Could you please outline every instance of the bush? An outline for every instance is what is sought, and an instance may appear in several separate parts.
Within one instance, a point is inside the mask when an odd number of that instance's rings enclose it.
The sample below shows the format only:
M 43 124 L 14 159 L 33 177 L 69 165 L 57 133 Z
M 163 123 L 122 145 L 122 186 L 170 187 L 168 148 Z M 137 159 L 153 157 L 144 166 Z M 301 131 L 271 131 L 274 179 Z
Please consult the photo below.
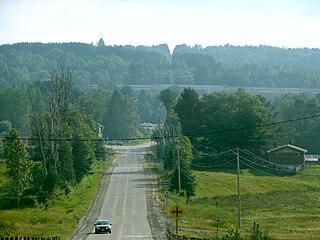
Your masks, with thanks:
M 250 235 L 250 240 L 275 240 L 275 238 L 268 236 L 268 234 L 269 233 L 260 231 L 259 226 L 259 224 L 255 222 L 254 222 L 253 226 L 253 230 L 251 236 Z
M 0 121 L 0 134 L 4 132 L 9 132 L 10 128 L 11 130 L 12 125 L 10 121 L 4 120 L 2 121 Z
M 238 229 L 236 231 L 232 230 L 225 236 L 220 239 L 222 240 L 244 240 L 244 238 L 242 238 Z

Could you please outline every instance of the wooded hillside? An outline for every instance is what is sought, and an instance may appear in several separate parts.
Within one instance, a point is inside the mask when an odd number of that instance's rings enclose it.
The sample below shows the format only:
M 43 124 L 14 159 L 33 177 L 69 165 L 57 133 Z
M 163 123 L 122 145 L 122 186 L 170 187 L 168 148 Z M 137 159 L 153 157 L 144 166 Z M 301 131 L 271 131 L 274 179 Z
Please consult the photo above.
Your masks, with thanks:
M 0 46 L 0 87 L 20 86 L 28 82 L 47 80 L 50 72 L 62 65 L 67 66 L 74 70 L 75 85 L 86 89 L 91 86 L 109 88 L 116 85 L 137 84 L 151 85 L 156 84 L 197 84 L 242 86 L 313 88 L 320 88 L 320 49 L 288 49 L 265 46 L 256 47 L 252 46 L 214 46 L 203 48 L 198 45 L 191 47 L 184 45 L 177 46 L 171 55 L 167 43 L 156 46 L 106 46 L 102 44 L 97 46 L 83 43 L 20 43 Z

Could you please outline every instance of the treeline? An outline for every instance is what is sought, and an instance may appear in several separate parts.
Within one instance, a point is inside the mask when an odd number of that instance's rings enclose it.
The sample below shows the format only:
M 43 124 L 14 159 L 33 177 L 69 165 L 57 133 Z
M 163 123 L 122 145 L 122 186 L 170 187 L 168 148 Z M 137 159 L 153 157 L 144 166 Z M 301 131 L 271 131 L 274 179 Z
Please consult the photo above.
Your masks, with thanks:
M 220 46 L 211 46 L 204 48 L 198 45 L 191 47 L 184 45 L 180 45 L 175 48 L 172 56 L 173 68 L 177 68 L 176 74 L 181 73 L 180 77 L 173 79 L 177 82 L 179 78 L 181 83 L 188 84 L 202 84 L 223 85 L 249 87 L 274 87 L 297 88 L 320 88 L 319 70 L 320 56 L 320 49 L 288 49 L 265 46 L 253 47 L 255 46 L 234 46 L 230 45 Z
M 0 46 L 0 87 L 21 86 L 29 82 L 44 81 L 53 68 L 57 68 L 62 64 L 71 67 L 74 71 L 75 84 L 84 90 L 93 87 L 98 87 L 110 89 L 117 85 L 154 84 L 195 84 L 266 87 L 311 88 L 320 88 L 319 70 L 320 58 L 320 49 L 288 49 L 265 46 L 256 47 L 252 46 L 212 46 L 204 48 L 198 45 L 191 47 L 184 45 L 178 45 L 171 54 L 166 44 L 151 47 L 143 46 L 105 46 L 102 40 L 98 46 L 82 43 L 51 43 L 47 44 L 37 43 L 22 43 Z
M 154 133 L 154 138 L 158 143 L 156 148 L 158 157 L 163 159 L 164 167 L 169 170 L 172 181 L 175 185 L 171 187 L 177 189 L 176 173 L 178 158 L 177 148 L 183 149 L 188 147 L 188 151 L 184 151 L 186 155 L 180 163 L 188 174 L 186 181 L 188 182 L 193 175 L 189 172 L 191 168 L 190 164 L 197 162 L 202 166 L 235 167 L 236 162 L 229 159 L 234 159 L 234 153 L 222 157 L 220 153 L 239 148 L 248 150 L 257 155 L 265 158 L 267 150 L 281 145 L 292 144 L 307 149 L 308 153 L 319 153 L 320 140 L 319 136 L 320 130 L 319 112 L 320 106 L 320 94 L 313 97 L 305 95 L 288 95 L 271 103 L 261 96 L 251 94 L 242 89 L 232 93 L 223 93 L 219 92 L 207 94 L 200 96 L 191 88 L 183 90 L 180 95 L 169 89 L 162 91 L 159 97 L 166 109 L 167 116 L 164 128 Z
M 26 138 L 21 138 L 17 130 L 13 128 L 6 129 L 6 133 L 2 136 L 3 157 L 6 161 L 7 169 L 7 175 L 10 180 L 11 195 L 1 203 L 2 207 L 10 206 L 14 201 L 18 206 L 22 200 L 24 204 L 45 203 L 50 199 L 54 198 L 58 198 L 69 193 L 90 171 L 92 163 L 96 160 L 105 161 L 107 152 L 102 139 L 99 135 L 98 126 L 93 120 L 91 116 L 84 112 L 76 98 L 77 91 L 72 84 L 72 73 L 69 69 L 63 68 L 58 71 L 51 72 L 50 76 L 50 80 L 45 83 L 45 91 L 41 93 L 43 106 L 35 111 L 29 108 L 29 118 L 30 116 L 29 128 L 31 128 L 31 135 Z M 2 122 L 2 127 L 11 127 L 13 123 L 8 119 Z M 13 120 L 17 115 L 22 120 L 24 115 L 14 114 Z M 16 89 L 11 89 L 18 94 L 15 98 L 19 98 L 19 91 Z M 33 99 L 30 101 L 26 101 L 25 106 L 37 99 Z M 16 106 L 23 108 L 22 102 Z M 25 144 L 29 138 L 28 148 Z M 27 100 L 21 98 L 21 102 Z
M 13 87 L 0 89 L 0 158 L 4 158 L 7 166 L 7 175 L 10 180 L 10 194 L 0 204 L 3 208 L 15 204 L 22 204 L 47 203 L 50 199 L 54 199 L 67 194 L 90 172 L 92 164 L 95 160 L 104 161 L 109 153 L 105 146 L 106 140 L 130 138 L 135 138 L 148 135 L 151 131 L 140 128 L 140 120 L 149 120 L 155 115 L 154 110 L 158 108 L 160 101 L 153 101 L 153 97 L 145 91 L 141 91 L 139 95 L 135 94 L 131 88 L 125 87 L 117 89 L 112 92 L 102 89 L 97 89 L 85 91 L 79 89 L 74 86 L 73 71 L 65 67 L 50 72 L 48 81 L 38 81 L 19 88 Z M 31 130 L 30 134 L 21 136 L 19 133 L 25 134 L 26 129 Z
M 161 45 L 151 48 L 143 47 L 121 46 L 107 47 L 103 46 L 97 47 L 90 44 L 78 43 L 54 43 L 50 44 L 34 43 L 21 43 L 12 45 L 2 45 L 0 48 L 0 86 L 20 86 L 28 82 L 41 81 L 45 80 L 52 69 L 57 69 L 62 65 L 66 65 L 73 69 L 76 86 L 86 89 L 93 85 L 99 86 L 103 88 L 111 88 L 116 85 L 127 84 L 141 84 L 160 83 L 164 82 L 168 79 L 169 57 L 169 50 L 167 45 Z
M 53 196 L 65 194 L 78 184 L 84 176 L 90 172 L 90 166 L 95 159 L 104 160 L 106 151 L 101 140 L 124 139 L 135 139 L 141 137 L 149 137 L 150 131 L 140 127 L 141 122 L 164 124 L 153 133 L 153 139 L 159 143 L 156 145 L 158 157 L 163 158 L 164 167 L 169 170 L 168 177 L 173 184 L 172 188 L 180 189 L 186 193 L 187 199 L 194 194 L 194 178 L 191 172 L 195 161 L 204 165 L 222 164 L 229 159 L 223 159 L 214 155 L 238 147 L 248 150 L 262 157 L 269 148 L 289 143 L 307 149 L 309 153 L 319 153 L 320 140 L 318 136 L 320 131 L 319 113 L 320 105 L 320 94 L 314 96 L 302 95 L 287 95 L 271 103 L 261 96 L 249 93 L 242 89 L 232 93 L 218 92 L 200 95 L 193 89 L 185 89 L 181 92 L 174 88 L 164 90 L 159 94 L 145 91 L 135 92 L 129 87 L 123 87 L 110 91 L 103 89 L 80 90 L 73 85 L 73 73 L 68 67 L 50 72 L 48 81 L 35 82 L 20 88 L 13 87 L 0 89 L 0 133 L 5 132 L 2 136 L 3 144 L 0 148 L 2 157 L 12 163 L 11 168 L 12 186 L 18 202 L 28 196 L 37 201 L 44 203 Z M 25 149 L 17 132 L 9 130 L 22 127 L 31 128 L 29 147 Z M 177 175 L 178 158 L 182 167 L 183 184 L 179 186 Z M 97 134 L 102 130 L 103 136 Z M 267 124 L 285 121 L 278 124 Z

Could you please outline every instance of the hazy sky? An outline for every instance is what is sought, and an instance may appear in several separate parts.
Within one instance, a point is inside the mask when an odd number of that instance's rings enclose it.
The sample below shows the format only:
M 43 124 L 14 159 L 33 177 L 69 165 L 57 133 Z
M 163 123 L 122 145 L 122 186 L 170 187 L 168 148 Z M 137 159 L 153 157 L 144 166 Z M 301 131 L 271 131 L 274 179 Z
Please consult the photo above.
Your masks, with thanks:
M 171 49 L 178 44 L 194 45 L 199 44 L 203 46 L 231 44 L 236 45 L 266 45 L 282 47 L 315 47 L 320 48 L 320 0 L 0 0 L 0 44 L 23 42 L 76 42 L 95 43 L 102 37 L 107 45 L 155 45 L 163 43 L 167 43 Z

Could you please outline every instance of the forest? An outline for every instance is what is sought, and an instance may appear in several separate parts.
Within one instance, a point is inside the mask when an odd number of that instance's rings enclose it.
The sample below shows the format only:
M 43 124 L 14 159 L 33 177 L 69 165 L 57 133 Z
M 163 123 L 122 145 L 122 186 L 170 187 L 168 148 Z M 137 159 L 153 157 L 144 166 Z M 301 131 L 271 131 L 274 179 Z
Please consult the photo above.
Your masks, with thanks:
M 206 156 L 237 147 L 248 150 L 260 156 L 264 155 L 269 148 L 290 143 L 306 149 L 311 153 L 320 153 L 320 123 L 319 119 L 320 95 L 288 94 L 270 101 L 260 95 L 254 95 L 241 88 L 247 86 L 318 88 L 320 84 L 319 73 L 320 53 L 319 49 L 282 49 L 265 46 L 253 47 L 220 46 L 203 48 L 199 46 L 189 47 L 185 45 L 177 46 L 171 54 L 166 44 L 151 47 L 141 46 L 106 46 L 101 38 L 97 46 L 80 43 L 23 43 L 0 46 L 0 158 L 12 159 L 11 171 L 25 174 L 22 179 L 12 174 L 14 199 L 7 203 L 20 203 L 28 195 L 40 202 L 44 202 L 60 193 L 66 194 L 89 173 L 93 160 L 105 160 L 106 152 L 103 146 L 104 141 L 119 139 L 126 141 L 149 138 L 151 134 L 150 130 L 143 129 L 140 124 L 147 122 L 162 127 L 153 132 L 153 139 L 159 142 L 159 148 L 173 136 L 179 140 L 180 147 L 174 142 L 166 149 L 164 164 L 167 169 L 173 169 L 172 160 L 178 148 L 185 162 L 185 171 L 191 171 L 191 161 L 196 157 L 203 162 L 212 160 Z M 210 84 L 240 86 L 236 92 L 214 92 L 201 95 L 191 88 L 179 89 L 177 84 Z M 159 92 L 152 90 L 135 91 L 128 85 L 143 84 L 148 85 L 172 83 L 172 87 Z M 28 129 L 30 141 L 28 147 L 19 140 L 27 140 L 21 135 L 24 129 Z M 188 196 L 195 194 L 191 186 L 183 186 L 189 190 Z M 206 155 L 199 156 L 191 150 L 197 149 Z M 101 128 L 103 135 L 98 135 Z
M 230 45 L 201 47 L 197 45 L 191 47 L 184 44 L 176 46 L 171 53 L 167 44 L 163 44 L 155 46 L 107 46 L 101 38 L 97 45 L 82 43 L 20 43 L 0 46 L 0 87 L 19 86 L 34 82 L 47 80 L 48 76 L 52 69 L 65 65 L 73 69 L 76 86 L 85 89 L 92 87 L 113 88 L 118 85 L 129 85 L 142 84 L 146 85 L 169 84 L 177 84 L 224 85 L 244 87 L 275 87 L 298 88 L 320 88 L 319 70 L 320 58 L 320 50 L 303 48 L 297 49 L 278 48 L 267 46 L 234 46 Z

